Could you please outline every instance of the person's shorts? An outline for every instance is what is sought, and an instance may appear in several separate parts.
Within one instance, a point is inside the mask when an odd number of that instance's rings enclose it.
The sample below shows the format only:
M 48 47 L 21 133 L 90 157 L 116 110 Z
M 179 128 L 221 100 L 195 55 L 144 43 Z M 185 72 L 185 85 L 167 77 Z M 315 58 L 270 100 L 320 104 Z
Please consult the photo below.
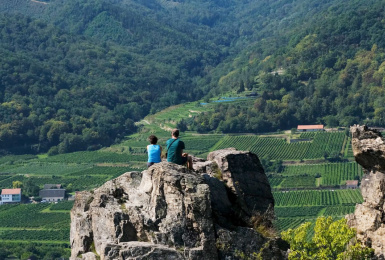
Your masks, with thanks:
M 182 157 L 182 165 L 186 164 L 188 160 L 188 159 L 187 155 L 186 157 Z

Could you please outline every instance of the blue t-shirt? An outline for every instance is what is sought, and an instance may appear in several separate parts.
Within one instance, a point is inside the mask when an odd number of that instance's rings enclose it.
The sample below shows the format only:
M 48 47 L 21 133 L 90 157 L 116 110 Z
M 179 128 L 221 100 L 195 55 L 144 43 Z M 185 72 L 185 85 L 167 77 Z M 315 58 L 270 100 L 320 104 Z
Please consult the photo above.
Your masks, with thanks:
M 166 144 L 167 148 L 167 161 L 170 162 L 172 162 L 181 165 L 183 164 L 182 157 L 182 150 L 186 148 L 185 147 L 184 142 L 179 140 L 180 139 L 176 139 L 170 138 L 172 139 L 167 140 Z
M 151 144 L 150 146 L 149 144 L 147 148 L 148 152 L 148 162 L 157 163 L 161 162 L 161 150 L 159 145 L 155 145 Z

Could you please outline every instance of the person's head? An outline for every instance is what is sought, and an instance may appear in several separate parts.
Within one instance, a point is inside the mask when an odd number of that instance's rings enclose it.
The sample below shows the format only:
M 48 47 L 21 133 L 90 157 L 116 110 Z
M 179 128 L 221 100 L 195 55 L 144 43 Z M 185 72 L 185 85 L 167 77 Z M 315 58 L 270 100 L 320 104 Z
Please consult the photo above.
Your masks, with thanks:
M 171 134 L 172 134 L 173 137 L 178 138 L 179 136 L 179 130 L 177 129 L 173 129 Z
M 151 144 L 157 144 L 158 138 L 154 135 L 150 135 L 149 138 L 148 138 Z

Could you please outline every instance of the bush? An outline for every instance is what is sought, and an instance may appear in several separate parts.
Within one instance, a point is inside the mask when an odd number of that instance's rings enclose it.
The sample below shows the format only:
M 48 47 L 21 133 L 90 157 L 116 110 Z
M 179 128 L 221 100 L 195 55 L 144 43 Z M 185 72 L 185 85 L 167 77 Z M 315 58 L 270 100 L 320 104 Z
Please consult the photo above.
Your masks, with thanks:
M 319 217 L 316 222 L 314 229 L 314 234 L 309 241 L 308 239 L 313 231 L 310 228 L 312 223 L 308 222 L 303 224 L 299 227 L 295 229 L 290 229 L 282 233 L 282 238 L 290 244 L 289 260 L 294 259 L 335 259 L 339 260 L 346 259 L 370 259 L 374 251 L 373 249 L 361 246 L 359 242 L 355 240 L 356 231 L 348 226 L 345 219 L 341 219 L 337 221 L 333 222 L 332 218 Z

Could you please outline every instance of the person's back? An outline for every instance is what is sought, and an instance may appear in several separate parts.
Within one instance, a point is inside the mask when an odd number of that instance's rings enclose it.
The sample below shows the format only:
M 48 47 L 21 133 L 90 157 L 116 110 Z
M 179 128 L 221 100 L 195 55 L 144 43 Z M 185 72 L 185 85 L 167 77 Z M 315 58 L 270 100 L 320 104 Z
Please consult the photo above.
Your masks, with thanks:
M 183 150 L 185 147 L 184 142 L 176 138 L 171 138 L 166 142 L 167 150 L 167 161 L 170 162 L 182 165 L 183 164 L 186 162 L 183 158 L 182 155 Z
M 152 134 L 149 138 L 149 140 L 151 144 L 147 146 L 148 159 L 147 166 L 149 167 L 154 164 L 157 163 L 161 162 L 161 157 L 162 147 L 158 145 L 157 144 L 157 137 L 153 135 Z
M 184 142 L 178 139 L 179 135 L 179 131 L 178 129 L 174 129 L 171 134 L 172 138 L 167 141 L 166 143 L 167 149 L 167 161 L 181 165 L 183 165 L 187 163 L 187 167 L 192 170 L 192 157 L 187 154 L 188 153 L 183 153 L 183 149 L 185 149 L 185 145 Z

